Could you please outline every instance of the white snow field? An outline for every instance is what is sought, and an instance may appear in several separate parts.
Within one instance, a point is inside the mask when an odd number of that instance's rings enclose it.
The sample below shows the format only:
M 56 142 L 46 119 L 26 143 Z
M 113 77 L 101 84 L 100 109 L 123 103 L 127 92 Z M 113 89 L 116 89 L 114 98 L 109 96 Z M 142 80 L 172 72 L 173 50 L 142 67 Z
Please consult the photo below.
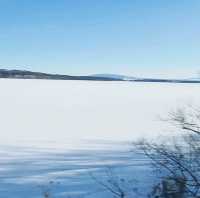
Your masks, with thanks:
M 144 197 L 149 185 L 151 185 L 153 181 L 148 161 L 139 155 L 130 152 L 131 147 L 130 142 L 139 138 L 153 138 L 162 135 L 167 136 L 175 129 L 164 122 L 160 120 L 159 116 L 166 117 L 169 111 L 186 104 L 197 104 L 200 100 L 200 85 L 196 84 L 139 83 L 127 82 L 62 81 L 42 80 L 22 80 L 0 79 L 0 198 L 37 198 L 42 197 L 42 192 L 50 189 L 53 196 L 59 198 L 69 197 L 110 198 L 111 194 L 108 193 L 92 179 L 91 174 L 98 175 L 98 179 L 106 180 L 104 173 L 108 166 L 113 168 L 116 174 L 124 177 L 138 180 L 133 187 L 139 187 L 142 182 L 142 191 L 144 194 L 137 195 L 137 197 Z M 52 180 L 56 183 L 47 184 Z
M 160 121 L 159 116 L 167 116 L 167 113 L 182 104 L 199 102 L 200 96 L 200 84 L 169 84 L 147 83 L 115 82 L 100 82 L 78 81 L 62 81 L 40 80 L 10 80 L 0 79 L 0 113 L 1 129 L 0 140 L 50 140 L 85 139 L 122 140 L 131 140 L 137 137 L 156 136 L 164 128 L 166 123 Z

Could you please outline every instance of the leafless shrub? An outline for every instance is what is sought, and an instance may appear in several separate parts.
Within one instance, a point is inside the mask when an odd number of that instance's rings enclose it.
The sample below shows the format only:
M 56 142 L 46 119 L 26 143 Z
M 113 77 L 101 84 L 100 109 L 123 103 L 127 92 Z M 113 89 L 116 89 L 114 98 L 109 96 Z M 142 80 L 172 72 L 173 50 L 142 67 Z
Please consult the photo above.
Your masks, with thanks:
M 151 160 L 153 164 L 162 174 L 162 180 L 153 190 L 151 197 L 164 198 L 181 198 L 185 197 L 200 198 L 200 110 L 197 108 L 191 107 L 185 110 L 180 109 L 170 114 L 170 118 L 169 121 L 176 125 L 183 132 L 181 136 L 177 136 L 176 140 L 170 143 L 166 142 L 162 143 L 143 141 L 137 143 L 137 147 Z
M 139 194 L 137 189 L 134 184 L 137 181 L 135 180 L 129 180 L 119 176 L 114 172 L 113 168 L 109 167 L 107 167 L 106 171 L 104 172 L 105 174 L 105 178 L 103 179 L 99 179 L 101 178 L 92 174 L 91 175 L 92 179 L 98 184 L 106 191 L 110 193 L 115 198 L 129 198 L 138 197 L 137 195 Z

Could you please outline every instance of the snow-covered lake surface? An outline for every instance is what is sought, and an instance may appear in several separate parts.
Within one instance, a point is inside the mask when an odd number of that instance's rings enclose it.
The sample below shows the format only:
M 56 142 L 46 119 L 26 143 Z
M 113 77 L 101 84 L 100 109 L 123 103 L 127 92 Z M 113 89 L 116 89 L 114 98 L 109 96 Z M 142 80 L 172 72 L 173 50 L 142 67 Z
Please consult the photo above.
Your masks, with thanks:
M 110 174 L 120 181 L 120 178 L 126 178 L 127 184 L 129 184 L 124 187 L 129 190 L 131 194 L 135 194 L 135 191 L 132 192 L 132 188 L 140 188 L 141 184 L 143 186 L 142 190 L 143 194 L 140 193 L 141 197 L 145 196 L 145 192 L 144 185 L 148 190 L 148 186 L 153 183 L 148 182 L 151 177 L 151 172 L 147 160 L 139 155 L 133 154 L 127 144 L 123 143 L 114 144 L 107 142 L 85 142 L 85 146 L 79 146 L 78 148 L 57 150 L 51 143 L 46 144 L 46 147 L 39 147 L 32 146 L 28 147 L 18 146 L 0 146 L 1 151 L 0 154 L 1 159 L 0 164 L 0 197 L 5 198 L 35 198 L 44 197 L 43 192 L 50 192 L 52 196 L 50 197 L 67 198 L 65 197 L 78 198 L 85 197 L 92 198 L 113 197 L 103 186 L 99 184 L 99 181 L 106 184 L 107 180 L 111 179 Z M 88 144 L 94 145 L 93 149 L 87 147 Z M 66 141 L 61 144 L 68 146 Z
M 168 112 L 176 108 L 186 104 L 197 104 L 200 100 L 200 85 L 196 84 L 172 84 L 117 82 L 60 81 L 42 80 L 16 80 L 0 79 L 0 122 L 1 126 L 0 139 L 0 197 L 5 198 L 34 198 L 41 197 L 41 192 L 49 187 L 52 191 L 55 197 L 67 197 L 68 194 L 72 197 L 79 197 L 79 195 L 88 195 L 85 197 L 111 197 L 104 194 L 101 187 L 92 179 L 91 174 L 106 180 L 106 177 L 97 175 L 103 174 L 108 167 L 115 167 L 116 174 L 120 173 L 126 177 L 131 176 L 131 179 L 143 180 L 148 181 L 148 177 L 151 172 L 147 170 L 146 160 L 137 155 L 130 152 L 131 147 L 130 142 L 139 138 L 150 138 L 162 135 L 169 135 L 174 129 L 170 127 L 167 123 L 160 121 L 159 116 L 167 116 Z M 55 181 L 55 183 L 47 185 L 51 181 Z

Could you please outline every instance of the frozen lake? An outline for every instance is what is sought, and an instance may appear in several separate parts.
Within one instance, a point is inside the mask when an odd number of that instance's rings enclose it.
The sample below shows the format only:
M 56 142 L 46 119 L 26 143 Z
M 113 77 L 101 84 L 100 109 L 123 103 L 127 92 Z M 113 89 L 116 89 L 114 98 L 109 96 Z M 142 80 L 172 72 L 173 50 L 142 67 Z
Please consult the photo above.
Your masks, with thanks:
M 46 147 L 25 146 L 1 146 L 0 149 L 1 150 L 0 155 L 1 159 L 0 164 L 0 197 L 5 198 L 9 198 L 13 197 L 18 198 L 44 198 L 43 193 L 46 192 L 50 192 L 52 196 L 49 197 L 68 198 L 92 198 L 113 197 L 113 195 L 107 191 L 96 181 L 96 179 L 106 184 L 108 179 L 112 179 L 108 176 L 112 170 L 112 175 L 120 181 L 120 178 L 125 178 L 129 183 L 124 187 L 131 189 L 130 192 L 133 196 L 132 188 L 137 188 L 139 189 L 142 184 L 143 187 L 141 192 L 145 192 L 144 188 L 148 189 L 148 187 L 152 181 L 148 182 L 151 177 L 151 173 L 150 168 L 145 164 L 149 163 L 139 155 L 134 154 L 127 149 L 128 144 L 120 143 L 117 145 L 107 142 L 95 142 L 85 142 L 86 145 L 90 144 L 94 146 L 94 148 L 80 147 L 72 149 L 66 149 L 58 150 L 48 144 Z M 62 142 L 65 146 L 68 142 Z M 141 196 L 144 197 L 145 193 Z
M 148 83 L 114 82 L 99 82 L 77 81 L 62 81 L 40 80 L 14 80 L 0 79 L 0 111 L 1 129 L 0 140 L 6 141 L 25 140 L 51 140 L 76 139 L 125 140 L 131 140 L 139 137 L 154 136 L 166 129 L 166 123 L 161 122 L 158 117 L 161 116 L 167 116 L 168 112 L 183 104 L 190 103 L 197 103 L 200 99 L 200 85 L 196 84 L 170 84 Z
M 71 197 L 79 197 L 79 194 L 91 197 L 106 197 L 92 179 L 89 173 L 99 174 L 108 166 L 115 167 L 116 171 L 127 176 L 132 171 L 133 175 L 139 178 L 147 177 L 147 168 L 145 159 L 133 154 L 129 151 L 131 147 L 129 142 L 144 137 L 149 138 L 159 136 L 159 134 L 167 135 L 171 129 L 169 125 L 159 120 L 159 116 L 167 116 L 168 112 L 176 108 L 185 104 L 197 104 L 200 99 L 200 85 L 196 84 L 169 84 L 147 83 L 115 82 L 64 81 L 38 80 L 16 80 L 0 79 L 0 115 L 1 127 L 0 140 L 1 144 L 0 149 L 0 197 L 5 198 L 37 198 L 41 197 L 41 192 L 47 188 L 48 182 L 52 181 L 59 182 L 50 185 L 55 197 L 66 197 L 66 190 Z M 92 191 L 88 190 L 93 186 Z

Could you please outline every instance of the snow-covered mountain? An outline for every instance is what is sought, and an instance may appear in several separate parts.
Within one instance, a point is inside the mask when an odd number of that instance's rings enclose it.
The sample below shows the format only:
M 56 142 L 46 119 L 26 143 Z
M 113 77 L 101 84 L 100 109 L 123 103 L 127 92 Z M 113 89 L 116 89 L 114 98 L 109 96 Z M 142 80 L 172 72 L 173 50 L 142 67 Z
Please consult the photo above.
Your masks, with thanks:
M 130 76 L 123 75 L 111 74 L 97 74 L 93 75 L 90 76 L 93 76 L 98 77 L 109 78 L 121 80 L 128 80 L 126 81 L 134 80 L 138 79 L 138 78 Z
M 200 83 L 200 78 L 181 79 L 171 79 L 165 78 L 167 79 L 163 78 L 142 78 L 130 76 L 123 75 L 111 74 L 97 74 L 95 75 L 91 75 L 91 76 L 99 78 L 109 78 L 115 80 L 125 81 L 138 82 L 152 82 L 169 83 Z

